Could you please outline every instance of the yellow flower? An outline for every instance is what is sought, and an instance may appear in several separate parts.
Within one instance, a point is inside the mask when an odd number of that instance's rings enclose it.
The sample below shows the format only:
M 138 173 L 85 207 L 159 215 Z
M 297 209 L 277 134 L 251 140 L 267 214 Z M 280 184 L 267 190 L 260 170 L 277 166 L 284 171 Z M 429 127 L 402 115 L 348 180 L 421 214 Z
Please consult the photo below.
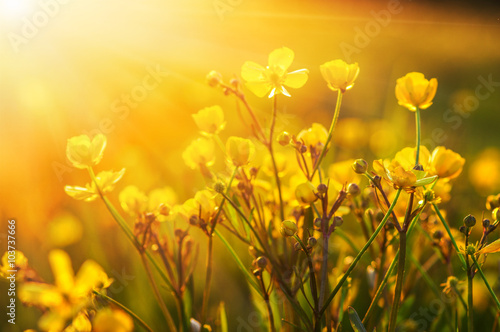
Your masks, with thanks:
M 199 138 L 193 141 L 186 149 L 183 153 L 182 156 L 187 166 L 193 169 L 199 168 L 201 166 L 208 167 L 213 165 L 215 161 L 215 147 L 213 141 L 209 139 L 203 138 Z
M 203 109 L 192 115 L 193 119 L 203 135 L 218 134 L 225 126 L 224 118 L 224 114 L 220 106 L 215 106 L 207 107 Z
M 373 165 L 374 170 L 392 184 L 396 188 L 402 188 L 406 190 L 413 190 L 413 187 L 425 186 L 433 182 L 437 179 L 437 176 L 427 177 L 427 172 L 416 170 L 412 168 L 409 169 L 402 166 L 397 159 L 390 161 L 374 160 Z
M 447 178 L 452 179 L 458 177 L 462 171 L 465 161 L 459 154 L 451 150 L 441 146 L 435 148 L 432 154 L 431 161 L 431 168 L 430 172 L 436 175 L 440 178 Z
M 254 62 L 248 61 L 243 64 L 241 72 L 241 76 L 246 82 L 247 88 L 260 98 L 269 93 L 269 98 L 281 93 L 290 97 L 290 95 L 284 86 L 292 88 L 300 88 L 305 84 L 308 78 L 308 69 L 302 69 L 291 72 L 286 72 L 293 61 L 294 57 L 294 52 L 288 48 L 282 47 L 271 52 L 268 59 L 268 66 L 264 67 Z
M 436 79 L 427 80 L 422 73 L 415 72 L 411 72 L 400 78 L 397 81 L 395 92 L 399 105 L 406 107 L 411 111 L 416 111 L 417 108 L 421 109 L 425 109 L 432 105 L 432 101 L 436 93 L 438 83 Z
M 55 285 L 33 282 L 27 282 L 21 285 L 19 291 L 19 298 L 23 303 L 37 306 L 42 308 L 47 309 L 38 322 L 40 329 L 52 331 L 62 331 L 66 325 L 68 320 L 77 317 L 77 315 L 92 304 L 92 290 L 100 290 L 108 287 L 112 282 L 101 267 L 95 262 L 91 260 L 85 261 L 78 272 L 75 277 L 70 258 L 67 253 L 61 250 L 52 250 L 49 254 L 49 261 L 55 280 Z
M 149 193 L 148 202 L 148 207 L 149 211 L 154 212 L 160 212 L 161 214 L 162 206 L 170 211 L 170 206 L 177 202 L 177 195 L 174 190 L 170 187 L 166 186 L 166 187 L 154 189 Z
M 332 163 L 328 170 L 328 175 L 331 181 L 329 186 L 333 186 L 337 190 L 341 190 L 343 186 L 350 183 L 354 183 L 359 184 L 361 178 L 358 174 L 354 172 L 352 166 L 355 161 L 355 160 L 351 159 L 340 162 Z
M 217 195 L 207 190 L 202 190 L 197 192 L 193 198 L 187 200 L 182 206 L 180 211 L 183 216 L 188 222 L 192 216 L 196 216 L 205 222 L 209 222 L 212 216 L 216 210 L 218 206 L 216 199 Z
M 330 89 L 334 91 L 338 91 L 339 90 L 343 93 L 348 90 L 351 89 L 359 73 L 359 68 L 358 63 L 348 64 L 344 61 L 340 59 L 335 60 L 331 61 L 325 63 L 320 66 L 321 73 L 323 77 L 326 81 Z
M 107 308 L 99 311 L 96 315 L 93 321 L 93 332 L 130 332 L 134 330 L 134 325 L 132 319 L 128 314 L 121 310 L 117 309 L 111 309 Z
M 328 132 L 323 125 L 317 123 L 313 123 L 311 127 L 307 129 L 302 130 L 297 136 L 297 140 L 302 142 L 309 149 L 314 149 L 318 148 L 318 144 L 324 145 L 328 136 Z
M 134 185 L 129 185 L 120 192 L 119 197 L 120 204 L 123 210 L 132 216 L 135 216 L 145 211 L 147 206 L 148 197 Z
M 227 140 L 226 145 L 226 151 L 227 155 L 235 167 L 243 166 L 249 163 L 253 158 L 255 154 L 255 146 L 251 140 L 233 136 Z
M 296 188 L 295 193 L 296 198 L 300 203 L 305 204 L 310 204 L 317 200 L 318 198 L 315 193 L 317 191 L 315 186 L 310 182 L 300 183 Z
M 103 152 L 106 146 L 106 137 L 102 134 L 97 134 L 92 140 L 86 135 L 82 135 L 70 138 L 67 142 L 67 147 L 66 151 L 67 157 L 74 167 L 82 169 L 96 165 L 99 163 L 103 156 Z
M 17 270 L 16 276 L 16 280 L 22 280 L 24 275 L 24 270 L 28 268 L 28 260 L 24 254 L 20 250 L 15 250 L 15 256 L 13 266 L 9 261 L 9 255 L 12 259 L 12 256 L 7 250 L 1 258 L 0 275 L 1 278 L 5 278 L 10 276 L 12 272 L 8 272 L 13 270 Z
M 397 152 L 394 159 L 398 161 L 398 162 L 403 168 L 408 170 L 414 168 L 416 161 L 416 147 L 407 147 Z M 429 151 L 425 146 L 421 145 L 419 155 L 419 163 L 425 171 L 428 171 L 430 159 L 431 155 Z
M 280 232 L 283 236 L 288 237 L 295 235 L 298 231 L 298 229 L 297 225 L 294 221 L 288 220 L 286 220 L 281 223 L 281 225 Z
M 86 187 L 74 186 L 65 186 L 64 191 L 71 197 L 78 200 L 83 200 L 89 202 L 94 200 L 99 197 L 99 193 L 93 181 L 91 184 L 86 184 Z M 96 179 L 99 187 L 103 195 L 104 194 L 110 192 L 113 190 L 116 184 L 123 176 L 125 172 L 125 168 L 117 172 L 109 171 L 103 171 L 97 174 Z

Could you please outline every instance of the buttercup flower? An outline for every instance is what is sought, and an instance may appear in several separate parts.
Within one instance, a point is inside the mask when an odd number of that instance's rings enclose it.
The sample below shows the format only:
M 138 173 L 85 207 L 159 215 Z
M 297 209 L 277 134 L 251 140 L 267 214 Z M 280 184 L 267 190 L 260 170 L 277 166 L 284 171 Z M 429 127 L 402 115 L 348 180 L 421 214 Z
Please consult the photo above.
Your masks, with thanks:
M 359 68 L 358 63 L 348 64 L 344 61 L 340 59 L 327 62 L 320 66 L 321 73 L 323 77 L 326 81 L 330 89 L 334 91 L 338 91 L 339 90 L 343 93 L 348 90 L 351 89 L 359 73 Z
M 64 191 L 70 196 L 75 199 L 79 200 L 83 200 L 89 202 L 94 200 L 99 197 L 99 193 L 93 181 L 84 187 L 76 186 L 65 186 Z M 110 192 L 113 190 L 116 184 L 123 176 L 125 172 L 125 168 L 117 172 L 109 171 L 103 171 L 97 174 L 96 178 L 98 185 L 101 190 L 103 194 Z
M 440 178 L 447 178 L 452 179 L 458 177 L 462 171 L 465 161 L 459 154 L 451 150 L 441 146 L 435 148 L 432 154 L 431 159 L 431 168 L 430 172 L 436 175 Z
M 103 152 L 106 146 L 106 137 L 102 134 L 97 134 L 92 140 L 86 135 L 81 135 L 68 139 L 66 153 L 67 157 L 74 167 L 82 169 L 96 165 L 99 163 L 103 156 Z
M 199 138 L 192 142 L 185 150 L 182 155 L 183 158 L 187 166 L 193 169 L 203 166 L 208 167 L 213 165 L 215 161 L 215 147 L 213 141 L 209 139 L 203 138 Z
M 398 160 L 395 159 L 391 161 L 374 160 L 373 167 L 376 172 L 390 182 L 396 188 L 403 188 L 407 190 L 413 190 L 413 187 L 425 186 L 433 182 L 438 178 L 435 176 L 427 177 L 427 172 L 413 169 L 406 169 L 400 164 Z
M 226 151 L 227 155 L 235 167 L 236 166 L 243 166 L 247 164 L 253 157 L 255 153 L 255 146 L 251 140 L 233 136 L 227 140 L 226 145 Z
M 99 311 L 96 315 L 93 321 L 93 332 L 130 332 L 134 330 L 134 325 L 132 319 L 128 314 L 121 310 L 117 309 L 111 309 L 107 308 Z
M 62 331 L 66 325 L 67 321 L 76 317 L 92 303 L 92 289 L 98 290 L 109 287 L 112 282 L 101 267 L 95 262 L 91 260 L 85 261 L 78 272 L 75 277 L 70 258 L 68 254 L 61 250 L 54 250 L 49 253 L 49 261 L 55 280 L 55 285 L 33 282 L 28 282 L 21 285 L 19 291 L 19 299 L 24 303 L 41 307 L 47 309 L 39 321 L 39 328 L 45 331 Z
M 318 147 L 318 143 L 324 145 L 328 136 L 328 132 L 323 125 L 317 123 L 313 123 L 311 127 L 307 129 L 302 130 L 297 136 L 297 141 L 302 141 L 305 146 L 309 149 L 315 149 Z
M 217 134 L 225 127 L 224 114 L 220 106 L 215 106 L 207 107 L 203 109 L 192 115 L 193 119 L 200 130 L 204 135 Z
M 307 182 L 300 184 L 296 187 L 295 194 L 296 197 L 299 202 L 303 204 L 310 204 L 317 200 L 318 198 L 315 193 L 316 189 L 316 187 L 310 182 Z
M 300 88 L 305 84 L 308 78 L 308 69 L 302 69 L 291 72 L 287 72 L 294 58 L 294 52 L 288 48 L 282 47 L 271 52 L 268 59 L 268 66 L 264 67 L 254 62 L 248 61 L 243 64 L 241 72 L 241 76 L 246 82 L 247 88 L 260 98 L 269 93 L 269 98 L 280 93 L 290 97 L 289 93 L 285 88 L 285 86 L 292 88 Z
M 438 83 L 436 79 L 427 80 L 422 73 L 415 72 L 411 72 L 400 78 L 397 81 L 395 92 L 399 105 L 406 107 L 411 111 L 416 111 L 417 108 L 421 109 L 425 109 L 432 105 L 432 101 L 436 93 Z
M 288 237 L 292 236 L 296 234 L 298 230 L 297 224 L 293 221 L 289 220 L 286 220 L 281 223 L 280 233 L 284 236 Z
M 120 192 L 119 197 L 120 204 L 123 210 L 132 216 L 135 216 L 145 211 L 147 206 L 148 197 L 134 185 L 129 185 Z
M 407 147 L 397 152 L 394 159 L 398 161 L 398 162 L 403 168 L 408 170 L 413 168 L 415 164 L 416 160 L 416 147 Z M 425 146 L 421 145 L 419 151 L 419 163 L 425 171 L 428 171 L 430 159 L 431 155 L 429 151 Z

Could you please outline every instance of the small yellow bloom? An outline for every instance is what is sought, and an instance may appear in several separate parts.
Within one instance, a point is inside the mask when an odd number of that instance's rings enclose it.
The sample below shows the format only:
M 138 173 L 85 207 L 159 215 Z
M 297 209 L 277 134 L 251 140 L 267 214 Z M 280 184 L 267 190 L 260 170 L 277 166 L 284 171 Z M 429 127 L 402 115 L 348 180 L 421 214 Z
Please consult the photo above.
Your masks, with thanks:
M 413 190 L 413 187 L 425 186 L 433 182 L 437 179 L 437 176 L 428 177 L 427 172 L 416 170 L 412 168 L 406 168 L 401 165 L 397 159 L 390 161 L 374 160 L 373 167 L 376 173 L 382 176 L 396 188 L 402 188 L 406 190 Z
M 297 136 L 297 140 L 302 142 L 309 149 L 317 149 L 320 143 L 322 147 L 325 144 L 328 136 L 328 132 L 323 125 L 317 123 L 313 123 L 311 127 L 307 129 L 302 130 Z
M 76 318 L 81 311 L 92 305 L 92 289 L 99 290 L 109 287 L 112 282 L 101 267 L 95 262 L 91 260 L 85 261 L 76 275 L 74 274 L 70 258 L 68 254 L 61 250 L 52 250 L 49 254 L 49 261 L 55 280 L 55 285 L 35 282 L 28 282 L 21 284 L 19 291 L 19 299 L 24 303 L 47 309 L 38 322 L 40 329 L 47 331 L 62 331 L 68 320 Z
M 106 146 L 106 137 L 102 134 L 97 134 L 92 140 L 86 135 L 81 135 L 68 139 L 66 153 L 67 157 L 74 167 L 82 169 L 96 165 L 99 163 L 103 156 L 103 152 Z
M 343 93 L 352 88 L 357 77 L 359 73 L 359 67 L 358 63 L 348 64 L 344 61 L 339 59 L 327 62 L 320 66 L 321 73 L 323 77 L 326 81 L 330 89 L 334 91 L 338 91 L 339 90 Z
M 209 222 L 211 218 L 216 211 L 218 206 L 218 202 L 216 201 L 217 195 L 212 192 L 208 190 L 202 190 L 197 192 L 193 198 L 189 199 L 181 206 L 180 211 L 181 214 L 188 222 L 192 216 L 198 217 L 205 222 Z
M 96 315 L 93 321 L 93 332 L 130 332 L 134 330 L 134 325 L 132 319 L 128 314 L 121 310 L 117 309 L 111 309 L 107 308 L 99 311 Z
M 193 141 L 185 150 L 182 155 L 183 158 L 187 166 L 193 169 L 199 168 L 201 164 L 201 166 L 208 167 L 213 165 L 215 161 L 215 147 L 213 141 L 209 139 L 203 138 L 199 138 Z
M 318 198 L 315 193 L 317 191 L 315 186 L 310 182 L 300 183 L 296 188 L 295 193 L 296 198 L 300 203 L 305 204 L 310 204 L 317 200 Z
M 93 181 L 91 184 L 86 184 L 86 187 L 74 186 L 65 186 L 64 191 L 70 196 L 75 199 L 79 200 L 83 200 L 89 202 L 94 200 L 99 197 L 99 193 Z M 96 178 L 97 182 L 102 194 L 104 194 L 112 191 L 117 183 L 123 176 L 125 172 L 125 168 L 117 172 L 111 171 L 103 171 L 97 174 Z
M 255 154 L 255 146 L 251 140 L 233 136 L 227 140 L 226 145 L 226 152 L 233 165 L 238 167 L 243 166 L 249 163 L 253 158 Z
M 146 210 L 148 199 L 148 197 L 134 185 L 129 185 L 122 190 L 119 195 L 120 204 L 123 210 L 132 216 L 136 216 Z
M 416 161 L 416 147 L 407 147 L 397 152 L 394 159 L 406 170 L 412 169 L 415 165 Z M 425 171 L 428 171 L 430 159 L 431 155 L 429 151 L 425 146 L 421 145 L 419 155 L 419 163 Z
M 395 92 L 399 105 L 406 107 L 411 111 L 416 111 L 417 108 L 422 109 L 427 109 L 432 103 L 432 101 L 436 93 L 438 82 L 434 77 L 430 80 L 425 79 L 424 74 L 416 72 L 411 72 L 400 78 L 397 81 Z
M 224 129 L 225 125 L 224 118 L 224 114 L 221 107 L 216 105 L 216 106 L 207 107 L 203 109 L 192 115 L 193 119 L 203 135 L 217 134 Z
M 289 220 L 286 220 L 281 223 L 280 233 L 284 236 L 288 237 L 292 236 L 296 234 L 298 230 L 297 224 L 293 221 Z
M 283 94 L 290 97 L 289 93 L 285 88 L 285 86 L 292 88 L 300 88 L 305 84 L 308 78 L 308 69 L 302 69 L 291 72 L 287 72 L 294 58 L 294 52 L 288 48 L 282 47 L 271 52 L 268 61 L 268 66 L 264 67 L 254 62 L 248 61 L 243 64 L 241 72 L 241 76 L 246 82 L 247 88 L 259 97 L 263 97 L 268 93 L 270 98 L 277 94 Z
M 441 146 L 435 148 L 432 154 L 431 159 L 431 168 L 430 172 L 436 175 L 440 178 L 447 178 L 452 179 L 458 177 L 462 171 L 465 161 L 459 154 L 451 150 Z

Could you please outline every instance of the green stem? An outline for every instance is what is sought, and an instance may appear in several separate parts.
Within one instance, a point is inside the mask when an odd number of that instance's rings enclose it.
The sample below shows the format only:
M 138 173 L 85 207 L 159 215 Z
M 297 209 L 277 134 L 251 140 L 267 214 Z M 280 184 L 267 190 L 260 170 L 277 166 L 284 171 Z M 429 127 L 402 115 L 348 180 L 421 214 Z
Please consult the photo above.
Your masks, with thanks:
M 420 114 L 420 110 L 417 106 L 415 113 L 416 123 L 416 157 L 415 166 L 419 165 L 419 154 L 420 150 L 421 134 Z
M 124 311 L 128 314 L 142 326 L 146 331 L 153 332 L 153 330 L 137 315 L 131 310 L 112 298 L 106 295 L 95 290 L 93 290 L 93 293 L 101 297 L 110 303 L 114 304 L 115 305 Z
M 467 265 L 463 256 L 459 249 L 457 244 L 451 232 L 450 228 L 448 224 L 442 215 L 437 204 L 433 203 L 432 204 L 432 205 L 438 217 L 445 228 L 447 232 L 447 233 L 450 238 L 460 260 L 464 268 L 467 268 Z
M 500 303 L 497 297 L 486 278 L 481 268 L 476 259 L 473 255 L 469 256 L 471 257 L 475 264 L 486 286 L 497 306 L 497 308 L 500 312 Z
M 269 136 L 269 140 L 267 145 L 271 158 L 273 166 L 274 174 L 278 191 L 280 207 L 280 215 L 282 222 L 285 218 L 284 211 L 284 203 L 282 197 L 281 182 L 279 177 L 279 173 L 276 162 L 273 150 L 273 137 L 277 114 L 277 95 L 274 95 L 273 100 L 272 119 Z
M 343 93 L 340 91 L 338 91 L 337 100 L 333 118 L 331 124 L 328 135 L 326 141 L 319 158 L 313 167 L 309 181 L 310 180 L 312 180 L 322 161 L 325 156 L 328 149 L 328 146 L 332 138 L 332 135 L 336 125 L 339 116 L 341 103 L 342 101 Z
M 474 327 L 473 320 L 473 274 L 472 269 L 470 266 L 469 259 L 469 255 L 466 255 L 467 276 L 468 282 L 468 297 L 467 316 L 468 328 L 468 332 L 473 332 L 473 325 Z
M 311 290 L 313 298 L 314 304 L 314 313 L 316 317 L 319 309 L 318 302 L 318 297 L 317 286 L 312 259 L 306 247 L 303 243 L 301 239 L 296 235 L 294 235 L 295 240 L 300 244 L 307 257 L 308 264 L 309 268 L 310 278 Z M 317 317 L 316 325 L 317 324 L 319 324 L 318 319 L 319 321 L 319 317 Z
M 395 290 L 393 306 L 392 307 L 388 332 L 394 332 L 396 327 L 397 317 L 400 301 L 403 284 L 405 268 L 406 250 L 406 239 L 407 235 L 405 230 L 399 233 L 399 252 L 398 265 L 396 286 Z
M 363 255 L 385 225 L 387 222 L 399 198 L 402 189 L 401 188 L 397 190 L 396 195 L 392 203 L 381 222 L 365 245 L 363 247 L 351 264 L 348 269 L 343 276 L 329 296 L 319 314 L 322 315 L 339 290 L 347 279 L 354 268 Z

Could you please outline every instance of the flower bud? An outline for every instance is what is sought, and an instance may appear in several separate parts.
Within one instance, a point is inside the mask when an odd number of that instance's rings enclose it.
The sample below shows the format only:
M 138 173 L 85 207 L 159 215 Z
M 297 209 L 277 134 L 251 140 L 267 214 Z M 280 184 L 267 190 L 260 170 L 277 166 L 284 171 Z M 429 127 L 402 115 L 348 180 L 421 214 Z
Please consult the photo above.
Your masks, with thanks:
M 310 247 L 314 247 L 317 243 L 317 239 L 313 237 L 309 237 L 308 240 L 308 244 Z
M 347 192 L 354 197 L 358 196 L 360 194 L 360 190 L 359 186 L 355 183 L 350 183 L 347 188 Z
M 320 194 L 326 194 L 328 190 L 328 189 L 327 185 L 326 185 L 322 183 L 317 186 L 317 192 Z
M 294 244 L 294 249 L 295 251 L 299 251 L 302 250 L 302 245 L 301 247 L 300 243 L 296 242 Z
M 335 216 L 333 221 L 336 227 L 338 227 L 342 226 L 343 222 L 343 218 L 340 216 Z
M 432 202 L 435 198 L 435 194 L 433 190 L 429 189 L 425 191 L 424 196 L 424 200 L 427 202 Z
M 206 77 L 206 80 L 209 86 L 213 87 L 217 87 L 222 81 L 222 75 L 218 72 L 214 70 L 210 72 L 209 72 Z
M 486 219 L 482 220 L 482 222 L 483 228 L 487 229 L 490 225 L 490 221 L 489 219 Z
M 500 199 L 500 194 L 498 195 L 489 195 L 487 198 L 486 202 L 486 206 L 488 210 L 493 210 L 498 207 L 500 207 L 500 202 L 499 197 Z
M 467 229 L 466 227 L 462 225 L 462 226 L 459 227 L 459 231 L 464 234 L 467 235 Z
M 353 163 L 352 167 L 355 173 L 356 172 L 358 174 L 364 174 L 367 170 L 368 169 L 368 165 L 366 161 L 362 159 L 358 159 Z
M 285 146 L 289 145 L 290 143 L 291 138 L 289 133 L 285 131 L 284 130 L 277 138 L 277 140 L 280 145 Z
M 492 211 L 492 216 L 495 221 L 496 221 L 500 220 L 500 210 L 498 207 L 496 208 Z
M 343 93 L 348 90 L 353 86 L 356 79 L 359 73 L 359 68 L 358 63 L 348 64 L 344 61 L 340 59 L 336 59 L 325 63 L 320 66 L 320 71 L 328 86 L 331 90 L 335 91 L 339 90 Z
M 295 192 L 296 199 L 301 203 L 308 204 L 310 204 L 317 200 L 318 197 L 316 196 L 315 191 L 316 189 L 314 185 L 310 182 L 306 182 L 297 186 Z
M 266 267 L 268 262 L 266 258 L 267 257 L 261 256 L 259 257 L 255 260 L 256 264 L 259 268 L 264 268 Z
M 199 217 L 196 215 L 192 215 L 189 219 L 189 224 L 193 225 L 194 226 L 198 225 L 199 223 Z
M 464 225 L 469 228 L 473 227 L 476 223 L 476 221 L 475 217 L 469 214 L 469 215 L 464 218 Z
M 224 192 L 226 188 L 224 183 L 220 181 L 219 181 L 214 184 L 214 190 L 218 193 L 222 193 Z
M 443 236 L 443 235 L 442 231 L 438 230 L 436 231 L 432 234 L 432 237 L 437 240 L 441 239 Z
M 288 237 L 292 236 L 296 234 L 298 230 L 297 224 L 293 221 L 289 220 L 282 221 L 280 231 L 282 235 Z
M 423 165 L 419 164 L 418 164 L 414 166 L 413 169 L 414 170 L 418 171 L 422 171 L 424 170 Z
M 317 228 L 321 228 L 322 223 L 322 219 L 320 218 L 315 218 L 314 223 L 314 224 Z
M 468 247 L 466 249 L 466 253 L 469 255 L 473 255 L 476 251 L 476 249 L 474 245 L 468 245 Z

